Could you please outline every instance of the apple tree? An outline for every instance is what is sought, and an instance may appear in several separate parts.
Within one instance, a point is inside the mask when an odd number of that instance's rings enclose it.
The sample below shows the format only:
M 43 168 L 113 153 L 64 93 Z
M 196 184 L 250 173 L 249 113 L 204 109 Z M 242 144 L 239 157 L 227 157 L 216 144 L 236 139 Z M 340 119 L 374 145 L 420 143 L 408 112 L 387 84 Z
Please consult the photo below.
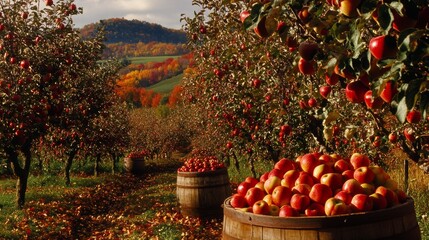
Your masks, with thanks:
M 96 68 L 102 49 L 102 35 L 97 36 L 93 39 L 82 40 L 78 31 L 73 28 L 72 16 L 82 12 L 82 8 L 77 8 L 73 1 L 63 0 L 53 1 L 23 0 L 15 1 L 1 1 L 0 6 L 1 10 L 0 23 L 0 51 L 3 56 L 0 66 L 0 99 L 1 106 L 0 113 L 1 117 L 0 126 L 0 145 L 6 154 L 8 159 L 12 164 L 14 172 L 17 176 L 17 205 L 20 209 L 25 204 L 25 195 L 32 156 L 31 151 L 34 144 L 42 137 L 54 129 L 65 120 L 61 117 L 67 110 L 69 92 L 78 91 L 86 92 L 86 85 L 75 85 L 77 79 L 89 79 L 85 76 L 87 69 Z M 80 100 L 85 104 L 84 98 Z
M 253 158 L 278 160 L 279 155 L 294 155 L 311 149 L 344 154 L 353 151 L 364 151 L 378 160 L 392 149 L 398 148 L 403 150 L 411 160 L 423 166 L 428 163 L 428 110 L 429 106 L 428 83 L 428 1 L 353 1 L 349 0 L 329 1 L 309 1 L 287 0 L 214 1 L 194 0 L 193 3 L 202 9 L 193 16 L 183 18 L 189 38 L 189 46 L 196 54 L 195 74 L 188 76 L 186 82 L 187 95 L 192 97 L 194 103 L 208 110 L 211 120 L 229 132 L 229 139 L 225 147 L 249 156 L 251 163 Z

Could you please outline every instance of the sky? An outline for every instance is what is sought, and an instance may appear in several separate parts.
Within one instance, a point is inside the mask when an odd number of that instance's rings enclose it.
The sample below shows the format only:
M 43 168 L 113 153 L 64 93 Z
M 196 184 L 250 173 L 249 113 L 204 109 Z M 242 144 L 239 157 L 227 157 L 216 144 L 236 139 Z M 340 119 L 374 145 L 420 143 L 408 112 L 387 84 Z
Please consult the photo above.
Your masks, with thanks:
M 135 19 L 152 23 L 156 23 L 168 28 L 177 29 L 181 29 L 183 23 L 180 22 L 181 15 L 182 13 L 189 17 L 193 17 L 193 11 L 197 8 L 192 5 L 192 0 L 75 0 L 76 5 L 83 8 L 83 14 L 75 15 L 73 19 L 76 28 L 80 28 L 87 24 L 100 22 L 98 20 L 113 18 L 123 18 L 131 20 Z

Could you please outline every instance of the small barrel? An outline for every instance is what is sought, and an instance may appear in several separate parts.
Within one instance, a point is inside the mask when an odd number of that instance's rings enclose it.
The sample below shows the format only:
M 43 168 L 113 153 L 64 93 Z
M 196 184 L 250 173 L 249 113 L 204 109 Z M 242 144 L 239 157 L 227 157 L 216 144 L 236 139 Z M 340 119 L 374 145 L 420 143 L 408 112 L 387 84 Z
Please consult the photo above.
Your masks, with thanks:
M 421 240 L 421 234 L 417 221 L 414 207 L 414 203 L 412 199 L 408 199 L 405 203 L 386 209 L 362 213 L 356 213 L 344 215 L 316 217 L 295 217 L 283 218 L 274 216 L 258 215 L 237 210 L 230 205 L 230 197 L 224 202 L 224 214 L 222 240 L 250 239 L 259 240 L 275 239 L 282 240 L 351 240 L 400 239 Z
M 180 207 L 181 213 L 186 216 L 206 218 L 211 218 L 222 217 L 223 214 L 222 205 L 226 198 L 231 195 L 231 188 L 228 173 L 226 168 L 222 168 L 214 171 L 200 172 L 177 172 L 177 197 Z
M 124 167 L 126 172 L 131 173 L 137 175 L 142 175 L 144 172 L 145 166 L 145 162 L 144 158 L 135 158 L 125 157 L 124 160 Z

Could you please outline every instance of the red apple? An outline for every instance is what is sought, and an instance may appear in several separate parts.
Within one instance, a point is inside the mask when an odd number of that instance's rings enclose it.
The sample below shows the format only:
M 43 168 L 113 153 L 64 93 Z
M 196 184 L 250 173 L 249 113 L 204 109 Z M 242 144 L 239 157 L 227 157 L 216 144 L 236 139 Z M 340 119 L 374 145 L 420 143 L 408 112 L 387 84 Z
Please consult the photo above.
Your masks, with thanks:
M 45 4 L 48 6 L 54 5 L 53 4 L 53 0 L 45 0 Z
M 245 198 L 247 202 L 248 206 L 253 206 L 254 203 L 258 201 L 263 199 L 265 195 L 266 195 L 264 191 L 259 188 L 255 187 L 253 187 L 248 190 L 245 196 Z
M 380 93 L 380 97 L 387 103 L 390 103 L 393 99 L 393 98 L 398 92 L 396 83 L 392 81 L 387 81 L 384 88 L 383 89 Z
M 342 191 L 343 190 L 349 193 L 353 196 L 356 194 L 363 193 L 363 191 L 362 187 L 359 182 L 355 179 L 349 179 L 345 181 L 342 187 Z
M 372 109 L 379 109 L 381 108 L 383 104 L 383 100 L 378 96 L 379 97 L 374 97 L 372 93 L 372 90 L 368 90 L 365 94 L 364 96 L 364 100 L 367 107 L 367 108 Z
M 22 60 L 20 63 L 20 67 L 23 69 L 28 69 L 30 65 L 30 62 L 27 60 Z
M 315 62 L 312 60 L 308 61 L 303 58 L 301 58 L 298 63 L 298 68 L 301 73 L 305 75 L 311 75 L 315 74 L 316 69 L 315 68 Z
M 390 177 L 380 166 L 371 166 L 369 167 L 374 174 L 375 175 L 374 180 L 374 184 L 377 186 L 384 185 L 387 179 L 391 178 Z
M 309 153 L 300 157 L 299 161 L 301 169 L 305 172 L 310 173 L 312 174 L 314 169 L 319 163 L 318 159 L 314 156 L 314 154 Z
M 378 60 L 380 60 L 390 58 L 396 58 L 397 50 L 397 45 L 396 40 L 393 36 L 387 35 L 381 35 L 383 36 L 378 36 L 371 39 L 369 43 L 369 51 L 371 52 L 372 56 Z
M 277 162 L 275 163 L 274 168 L 283 171 L 285 173 L 290 170 L 296 169 L 295 168 L 295 166 L 292 160 L 286 158 L 282 158 Z M 283 128 L 281 128 L 282 133 L 286 131 L 286 129 L 283 131 Z M 282 175 L 281 178 L 283 177 Z
M 358 13 L 357 9 L 361 2 L 361 0 L 339 0 L 339 9 L 342 14 L 348 17 L 355 17 L 359 14 Z
M 355 170 L 360 167 L 365 166 L 367 166 L 368 167 L 370 163 L 370 159 L 366 155 L 359 153 L 353 153 L 351 157 L 350 158 L 350 162 L 353 167 Z
M 354 174 L 354 178 L 360 183 L 372 183 L 375 177 L 374 171 L 373 173 L 370 167 L 364 166 L 363 166 L 356 169 L 355 168 Z
M 270 208 L 267 202 L 263 201 L 264 200 L 261 200 L 257 201 L 253 204 L 252 209 L 253 213 L 256 214 L 269 215 L 270 213 Z
M 261 200 L 263 200 L 269 204 L 269 205 L 273 205 L 274 204 L 272 195 L 270 194 L 266 194 L 268 195 L 265 195 L 263 199 Z
M 342 200 L 342 201 L 348 205 L 350 204 L 353 196 L 348 192 L 343 190 L 341 190 L 335 194 L 334 197 L 335 198 Z
M 399 200 L 397 194 L 392 190 L 383 186 L 380 186 L 376 188 L 375 193 L 378 193 L 385 197 L 387 202 L 387 207 L 391 207 L 396 205 L 399 204 Z
M 402 203 L 406 202 L 408 197 L 405 191 L 401 190 L 402 189 L 397 189 L 395 192 L 398 198 L 398 200 L 401 204 Z
M 312 186 L 312 187 L 309 194 L 310 199 L 314 201 L 315 202 L 322 204 L 325 204 L 326 200 L 332 197 L 333 195 L 333 193 L 330 187 L 324 184 L 318 183 L 317 183 Z
M 280 207 L 282 206 L 290 203 L 290 200 L 292 196 L 292 192 L 291 189 L 288 188 L 283 186 L 278 186 L 273 190 L 272 195 L 272 199 L 274 204 Z
M 416 139 L 414 130 L 411 128 L 407 128 L 405 129 L 404 130 L 404 135 L 407 140 L 407 141 L 412 142 L 416 141 L 414 140 Z
M 274 168 L 274 169 L 271 170 L 268 175 L 268 179 L 272 176 L 276 176 L 281 179 L 285 173 L 285 171 Z
M 258 182 L 257 185 L 256 183 L 254 187 L 257 188 L 261 189 L 265 194 L 264 182 Z
M 294 194 L 291 198 L 290 202 L 290 206 L 300 213 L 304 213 L 305 209 L 309 206 L 311 201 L 309 197 L 309 196 L 301 194 Z
M 290 170 L 285 173 L 281 182 L 281 185 L 286 187 L 291 188 L 294 186 L 295 186 L 296 179 L 299 177 L 300 173 L 298 170 Z
M 242 182 L 238 185 L 237 190 L 237 194 L 242 195 L 240 196 L 245 196 L 249 188 L 250 189 L 252 187 L 250 183 L 246 182 Z
M 246 10 L 245 10 L 241 12 L 240 15 L 240 20 L 243 24 L 244 22 L 246 19 L 246 18 L 250 16 L 250 12 Z
M 322 85 L 319 89 L 319 92 L 322 97 L 326 99 L 326 97 L 327 99 L 332 89 L 331 86 L 327 85 L 323 86 Z
M 305 209 L 304 214 L 307 216 L 325 216 L 325 214 L 324 205 L 319 203 L 314 202 L 312 203 L 311 203 L 309 207 Z
M 411 109 L 413 110 L 409 111 L 406 117 L 407 122 L 412 123 L 419 123 L 421 119 L 421 115 L 420 111 L 419 111 L 416 109 Z
M 293 208 L 289 205 L 285 205 L 281 207 L 279 211 L 279 217 L 297 217 L 299 216 L 299 212 Z
M 364 82 L 360 80 L 356 80 L 347 84 L 345 91 L 346 97 L 350 102 L 355 103 L 360 103 L 364 102 L 364 98 L 365 94 L 369 89 L 369 88 Z
M 354 170 L 348 169 L 350 170 L 345 170 L 345 171 L 341 173 L 343 179 L 343 183 L 344 182 L 349 179 L 354 179 Z
M 336 159 L 334 159 L 331 155 L 325 154 L 321 154 L 323 155 L 320 155 L 318 159 L 319 161 L 320 162 L 326 164 L 333 169 L 334 165 L 336 161 Z
M 323 163 L 316 166 L 313 171 L 313 177 L 319 181 L 322 176 L 327 173 L 332 173 L 333 171 L 331 167 L 324 163 Z
M 276 187 L 281 185 L 281 179 L 279 177 L 275 176 L 270 176 L 264 183 L 264 187 L 265 191 L 269 194 L 273 194 L 272 193 L 275 188 Z
M 337 189 L 341 189 L 343 185 L 343 178 L 341 174 L 337 173 L 329 173 L 322 175 L 322 177 L 320 179 L 320 183 L 321 183 L 330 187 L 333 193 L 337 191 Z
M 245 182 L 251 183 L 250 184 L 250 186 L 253 187 L 259 182 L 259 180 L 253 177 L 249 177 L 251 176 L 245 178 Z
M 303 183 L 300 184 L 296 185 L 291 189 L 291 190 L 293 194 L 299 193 L 305 195 L 309 195 L 311 188 L 311 186 L 307 184 Z
M 259 20 L 259 21 L 257 25 L 254 29 L 255 34 L 262 38 L 265 38 L 269 36 L 269 34 L 266 27 L 266 15 Z
M 270 171 L 266 172 L 260 176 L 260 182 L 265 182 L 268 178 L 269 172 Z
M 242 208 L 247 207 L 247 202 L 244 196 L 238 194 L 234 194 L 231 198 L 230 203 L 232 207 L 237 208 Z
M 332 73 L 330 76 L 327 72 L 325 75 L 325 80 L 327 84 L 333 86 L 331 85 L 336 85 L 338 83 L 340 76 L 335 73 Z
M 347 161 L 343 159 L 341 159 L 337 160 L 334 164 L 334 171 L 338 173 L 343 173 L 344 171 L 353 169 L 352 165 Z
M 374 193 L 368 196 L 373 200 L 373 210 L 377 210 L 384 209 L 387 207 L 387 201 L 385 197 L 379 193 Z
M 354 195 L 351 201 L 352 210 L 356 212 L 367 212 L 372 210 L 373 208 L 373 202 L 372 198 L 369 197 L 369 195 L 368 195 L 360 193 Z
M 324 211 L 325 209 L 325 214 L 328 216 L 332 216 L 346 214 L 350 213 L 350 209 L 348 205 L 343 202 L 342 200 L 331 197 L 333 198 L 330 198 L 326 201 Z
M 300 172 L 299 177 L 296 179 L 295 184 L 295 185 L 302 184 L 308 184 L 309 186 L 313 186 L 314 182 L 315 182 L 314 177 L 310 174 L 306 172 Z

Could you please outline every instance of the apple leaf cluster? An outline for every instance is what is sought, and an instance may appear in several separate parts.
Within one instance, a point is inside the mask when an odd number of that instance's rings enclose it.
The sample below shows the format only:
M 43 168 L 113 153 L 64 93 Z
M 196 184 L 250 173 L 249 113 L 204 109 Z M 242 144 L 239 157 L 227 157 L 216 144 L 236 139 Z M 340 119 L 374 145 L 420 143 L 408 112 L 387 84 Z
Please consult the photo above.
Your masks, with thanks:
M 427 140 L 429 99 L 428 94 L 428 1 L 353 1 L 349 0 L 329 1 L 273 1 L 269 0 L 233 1 L 213 1 L 195 0 L 194 3 L 203 9 L 193 17 L 184 17 L 185 29 L 189 35 L 189 46 L 196 54 L 195 74 L 187 78 L 188 95 L 195 97 L 194 102 L 206 108 L 214 121 L 231 132 L 229 141 L 234 145 L 233 149 L 242 153 L 250 152 L 264 159 L 264 152 L 272 154 L 268 158 L 275 160 L 284 152 L 300 152 L 309 148 L 319 148 L 342 153 L 347 153 L 360 149 L 377 158 L 383 158 L 384 154 L 395 148 L 401 148 L 412 161 L 423 163 L 428 160 Z M 283 134 L 281 128 L 285 125 L 291 127 L 290 134 Z M 389 134 L 397 135 L 397 139 L 392 143 L 388 138 Z

